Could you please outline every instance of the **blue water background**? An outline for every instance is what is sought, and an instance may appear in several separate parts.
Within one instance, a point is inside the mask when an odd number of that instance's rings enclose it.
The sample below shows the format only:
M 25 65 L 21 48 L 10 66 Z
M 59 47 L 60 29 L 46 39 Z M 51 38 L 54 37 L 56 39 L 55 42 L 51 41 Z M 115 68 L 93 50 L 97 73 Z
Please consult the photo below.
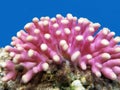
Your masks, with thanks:
M 67 13 L 71 13 L 75 16 L 80 17 L 85 17 L 94 22 L 98 22 L 100 23 L 102 27 L 107 27 L 112 31 L 116 32 L 116 36 L 119 35 L 120 37 L 120 0 L 1 0 L 0 3 L 0 47 L 4 47 L 5 45 L 9 45 L 11 41 L 11 37 L 16 35 L 16 31 L 17 33 L 20 29 L 24 29 L 23 28 L 26 23 L 31 21 L 34 16 L 35 18 L 35 16 L 40 18 L 42 16 L 48 16 L 53 17 L 58 13 L 62 14 L 64 17 Z

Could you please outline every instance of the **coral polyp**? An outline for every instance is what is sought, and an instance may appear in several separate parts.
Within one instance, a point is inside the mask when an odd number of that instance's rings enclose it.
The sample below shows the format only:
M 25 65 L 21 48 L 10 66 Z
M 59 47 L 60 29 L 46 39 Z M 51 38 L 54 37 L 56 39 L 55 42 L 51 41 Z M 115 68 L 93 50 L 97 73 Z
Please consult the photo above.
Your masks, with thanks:
M 101 77 L 101 75 L 103 75 L 107 78 L 113 80 L 120 79 L 120 45 L 117 44 L 120 42 L 120 37 L 118 36 L 115 37 L 115 33 L 110 31 L 107 27 L 102 29 L 97 33 L 95 32 L 99 29 L 100 25 L 99 23 L 94 23 L 90 21 L 86 18 L 82 18 L 76 19 L 78 18 L 71 15 L 73 14 L 67 14 L 65 18 L 61 15 L 57 13 L 56 17 L 51 18 L 47 17 L 41 17 L 39 20 L 37 17 L 33 18 L 32 22 L 26 24 L 24 28 L 26 30 L 21 30 L 17 32 L 17 36 L 13 36 L 12 39 L 11 46 L 7 46 L 6 45 L 5 50 L 11 54 L 9 55 L 13 58 L 11 60 L 7 60 L 5 63 L 1 63 L 1 66 L 6 69 L 6 75 L 1 79 L 4 81 L 12 80 L 16 78 L 17 74 L 17 72 L 15 69 L 16 66 L 21 66 L 25 68 L 25 70 L 22 76 L 21 80 L 25 83 L 29 82 L 36 74 L 43 71 L 47 71 L 49 68 L 50 64 L 56 64 L 60 65 L 65 61 L 67 61 L 83 70 L 86 70 L 88 66 L 90 66 L 92 71 L 97 77 Z

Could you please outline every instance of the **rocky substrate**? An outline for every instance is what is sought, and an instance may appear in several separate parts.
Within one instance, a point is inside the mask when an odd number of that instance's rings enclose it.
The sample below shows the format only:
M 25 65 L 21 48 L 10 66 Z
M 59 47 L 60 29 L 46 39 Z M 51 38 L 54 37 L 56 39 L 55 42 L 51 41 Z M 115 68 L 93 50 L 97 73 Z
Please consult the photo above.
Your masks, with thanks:
M 46 72 L 41 72 L 36 75 L 29 83 L 25 84 L 22 83 L 21 80 L 22 71 L 21 70 L 17 72 L 19 73 L 17 79 L 13 80 L 15 81 L 11 81 L 5 82 L 1 81 L 1 79 L 4 75 L 3 68 L 0 68 L 0 90 L 120 90 L 120 81 L 114 81 L 104 78 L 106 77 L 97 78 L 91 71 L 89 66 L 88 69 L 84 71 L 77 67 L 72 66 L 68 61 L 66 62 L 65 62 L 61 65 L 50 65 L 50 67 L 48 71 Z M 5 60 L 9 60 L 11 57 L 10 58 L 9 53 L 5 52 L 4 48 L 1 48 L 0 51 L 0 63 L 3 62 L 5 62 Z

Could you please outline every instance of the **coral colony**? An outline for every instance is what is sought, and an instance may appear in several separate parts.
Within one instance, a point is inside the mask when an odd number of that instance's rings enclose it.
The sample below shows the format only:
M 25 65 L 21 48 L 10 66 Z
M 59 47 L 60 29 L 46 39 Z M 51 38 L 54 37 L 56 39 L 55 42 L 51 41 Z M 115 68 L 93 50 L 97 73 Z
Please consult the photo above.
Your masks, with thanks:
M 39 20 L 37 17 L 33 18 L 32 22 L 26 24 L 24 28 L 26 30 L 21 30 L 17 32 L 17 36 L 13 36 L 12 39 L 11 46 L 6 46 L 5 49 L 8 53 L 9 52 L 12 59 L 7 61 L 3 63 L 1 63 L 1 68 L 2 66 L 5 70 L 6 74 L 2 79 L 4 81 L 14 80 L 17 76 L 17 73 L 15 69 L 16 65 L 20 65 L 24 67 L 25 69 L 21 79 L 23 83 L 26 83 L 30 81 L 33 77 L 35 75 L 40 72 L 45 71 L 49 69 L 50 64 L 58 64 L 58 65 L 62 64 L 66 60 L 70 62 L 70 63 L 79 67 L 83 70 L 86 70 L 88 66 L 90 66 L 92 71 L 97 77 L 101 77 L 101 75 L 102 75 L 109 79 L 114 80 L 119 80 L 120 78 L 120 45 L 117 44 L 120 42 L 120 37 L 116 36 L 115 38 L 115 33 L 110 31 L 108 28 L 104 28 L 101 30 L 96 34 L 95 34 L 98 29 L 101 25 L 98 23 L 94 23 L 85 18 L 80 18 L 78 19 L 70 14 L 69 14 L 65 17 L 57 13 L 56 18 L 42 17 Z

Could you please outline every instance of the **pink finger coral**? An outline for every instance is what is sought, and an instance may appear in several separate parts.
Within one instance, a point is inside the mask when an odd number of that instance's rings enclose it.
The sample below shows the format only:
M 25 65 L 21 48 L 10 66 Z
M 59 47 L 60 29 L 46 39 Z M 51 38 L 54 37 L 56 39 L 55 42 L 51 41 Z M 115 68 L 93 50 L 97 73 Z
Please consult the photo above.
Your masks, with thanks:
M 39 19 L 35 17 L 36 18 L 33 18 L 32 22 L 26 24 L 24 28 L 26 30 L 20 30 L 17 34 L 17 36 L 12 37 L 12 40 L 11 45 L 13 46 L 6 46 L 5 49 L 6 51 L 10 52 L 11 60 L 6 60 L 8 61 L 0 65 L 6 69 L 6 75 L 1 79 L 4 81 L 12 80 L 16 78 L 17 74 L 15 67 L 17 65 L 21 65 L 27 70 L 23 73 L 22 77 L 22 81 L 25 83 L 29 82 L 33 77 L 36 74 L 42 71 L 46 71 L 49 69 L 49 65 L 52 64 L 62 64 L 63 61 L 69 61 L 70 63 L 79 67 L 83 70 L 86 70 L 88 66 L 90 66 L 93 73 L 99 78 L 102 74 L 103 75 L 107 78 L 113 80 L 120 79 L 120 45 L 117 44 L 120 42 L 120 37 L 116 36 L 115 38 L 115 33 L 110 31 L 108 28 L 104 28 L 101 30 L 96 34 L 96 32 L 100 26 L 100 24 L 98 23 L 94 23 L 85 18 L 80 18 L 78 19 L 70 14 L 69 14 L 65 17 L 57 13 L 56 18 L 42 17 Z

